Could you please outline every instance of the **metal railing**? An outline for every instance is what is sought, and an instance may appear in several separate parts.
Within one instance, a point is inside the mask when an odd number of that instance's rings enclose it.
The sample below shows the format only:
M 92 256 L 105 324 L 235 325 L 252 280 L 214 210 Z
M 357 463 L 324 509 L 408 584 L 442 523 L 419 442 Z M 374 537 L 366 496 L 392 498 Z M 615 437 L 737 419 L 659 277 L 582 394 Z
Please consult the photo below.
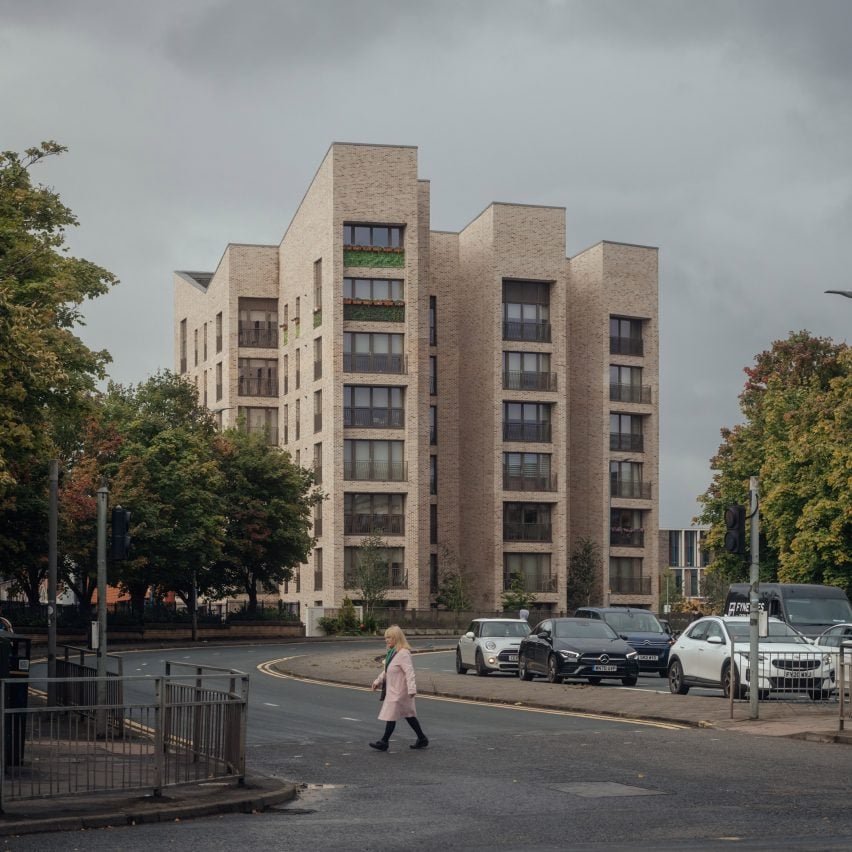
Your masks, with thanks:
M 651 484 L 648 482 L 644 482 L 633 480 L 626 480 L 618 479 L 611 481 L 611 496 L 615 497 L 639 499 L 651 499 Z
M 635 577 L 625 577 L 612 576 L 609 578 L 610 592 L 614 594 L 651 595 L 651 577 L 633 576 Z
M 0 721 L 6 734 L 0 742 L 0 806 L 9 801 L 111 791 L 151 790 L 158 797 L 166 787 L 187 783 L 232 778 L 244 780 L 245 767 L 248 676 L 244 672 L 167 661 L 163 677 L 132 676 L 118 678 L 125 698 L 120 701 L 91 702 L 72 706 L 48 705 L 45 699 L 48 687 L 66 695 L 79 690 L 75 684 L 82 679 L 84 692 L 97 678 L 30 678 L 28 683 L 3 681 L 0 690 Z M 12 691 L 29 688 L 29 701 Z
M 610 450 L 639 452 L 643 452 L 644 448 L 643 435 L 630 433 L 610 433 Z
M 537 321 L 529 321 L 512 320 L 503 322 L 503 340 L 526 340 L 540 342 L 550 342 L 551 336 L 551 326 L 550 322 L 545 320 Z
M 505 421 L 503 425 L 503 435 L 504 441 L 539 442 L 551 442 L 551 423 L 544 422 Z
M 641 338 L 636 338 L 616 336 L 610 336 L 610 354 L 622 354 L 639 356 L 643 355 L 643 342 Z
M 503 388 L 514 390 L 528 390 L 555 391 L 557 387 L 557 374 L 550 372 L 512 371 L 503 371 Z
M 523 583 L 523 588 L 525 592 L 542 593 L 557 593 L 558 578 L 554 575 L 531 574 L 531 575 L 521 574 L 520 576 Z M 510 590 L 512 586 L 513 572 L 508 574 L 504 571 L 503 584 L 504 591 Z
M 407 477 L 407 464 L 403 462 L 375 461 L 344 461 L 344 479 L 349 480 L 378 481 L 405 481 Z
M 238 395 L 245 396 L 260 396 L 273 397 L 278 395 L 278 383 L 277 378 L 264 378 L 240 376 L 238 379 Z
M 343 372 L 406 374 L 406 361 L 403 355 L 388 354 L 352 353 L 343 353 Z
M 503 474 L 503 489 L 509 491 L 518 491 L 533 492 L 537 491 L 550 492 L 557 490 L 557 475 L 545 473 L 538 474 L 526 473 L 514 473 L 504 469 Z
M 644 546 L 644 530 L 616 530 L 614 529 L 610 531 L 610 545 L 614 547 L 640 547 Z
M 405 535 L 405 516 L 401 514 L 368 514 L 356 513 L 354 514 L 344 514 L 344 535 L 369 535 L 373 533 L 379 533 L 385 535 Z
M 651 390 L 650 386 L 640 385 L 622 384 L 610 383 L 610 400 L 631 403 L 651 404 Z
M 534 541 L 547 542 L 552 540 L 552 527 L 551 523 L 532 523 L 512 522 L 504 521 L 503 537 L 504 541 Z
M 402 428 L 404 424 L 404 408 L 388 408 L 348 407 L 343 409 L 344 421 L 344 427 L 383 428 Z
M 238 345 L 242 347 L 265 348 L 277 348 L 278 344 L 278 330 L 276 326 L 268 327 L 240 326 L 238 329 Z

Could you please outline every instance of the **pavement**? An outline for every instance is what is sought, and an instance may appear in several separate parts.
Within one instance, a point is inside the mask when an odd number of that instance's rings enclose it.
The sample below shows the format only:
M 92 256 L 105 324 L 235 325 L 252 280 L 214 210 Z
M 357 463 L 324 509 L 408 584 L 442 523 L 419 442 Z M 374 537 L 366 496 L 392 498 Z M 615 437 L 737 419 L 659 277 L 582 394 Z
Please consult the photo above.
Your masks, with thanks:
M 837 701 L 773 700 L 759 703 L 759 719 L 751 719 L 749 701 L 730 702 L 713 695 L 670 695 L 665 680 L 659 678 L 659 690 L 619 688 L 581 683 L 551 684 L 538 680 L 523 683 L 516 677 L 504 675 L 479 676 L 421 670 L 417 674 L 418 694 L 556 710 L 654 724 L 704 728 L 766 736 L 790 737 L 822 743 L 852 744 L 852 721 L 846 731 L 839 730 L 839 707 Z M 116 792 L 10 802 L 0 817 L 0 837 L 55 831 L 66 831 L 174 821 L 220 814 L 258 812 L 296 798 L 299 785 L 272 778 L 248 775 L 242 785 L 235 781 L 205 782 L 170 788 L 161 797 Z M 380 645 L 373 650 L 347 651 L 333 655 L 296 655 L 275 662 L 271 667 L 282 674 L 318 681 L 368 688 L 380 669 Z M 440 641 L 420 653 L 453 650 L 455 646 Z

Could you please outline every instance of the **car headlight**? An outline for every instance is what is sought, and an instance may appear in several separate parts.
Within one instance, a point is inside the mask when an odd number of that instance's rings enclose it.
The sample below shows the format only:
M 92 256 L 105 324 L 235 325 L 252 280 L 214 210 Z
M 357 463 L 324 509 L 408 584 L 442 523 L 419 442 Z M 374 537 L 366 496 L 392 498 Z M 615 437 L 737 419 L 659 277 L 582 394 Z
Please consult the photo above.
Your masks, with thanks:
M 573 651 L 563 650 L 559 652 L 562 657 L 568 660 L 574 661 L 579 660 L 580 654 Z
M 826 654 L 822 656 L 822 663 L 825 665 L 830 665 L 831 661 L 831 656 L 828 654 Z
M 496 643 L 493 641 L 486 641 L 485 644 L 485 648 L 488 650 L 495 650 L 496 648 Z
M 634 650 L 627 653 L 626 656 L 627 659 L 634 659 L 638 656 L 638 652 Z

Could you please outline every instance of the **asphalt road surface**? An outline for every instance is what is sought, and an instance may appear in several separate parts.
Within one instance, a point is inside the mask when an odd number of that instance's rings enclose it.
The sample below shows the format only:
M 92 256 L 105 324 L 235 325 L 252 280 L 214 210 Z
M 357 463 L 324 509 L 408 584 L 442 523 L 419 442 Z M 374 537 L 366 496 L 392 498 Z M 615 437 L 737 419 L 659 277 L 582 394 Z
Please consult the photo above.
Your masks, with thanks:
M 305 784 L 298 800 L 267 813 L 94 831 L 6 839 L 5 848 L 15 850 L 105 850 L 362 850 L 618 850 L 761 849 L 831 850 L 852 848 L 852 752 L 849 747 L 709 730 L 683 730 L 514 708 L 418 697 L 418 714 L 432 745 L 423 752 L 408 749 L 414 734 L 401 722 L 387 754 L 366 747 L 382 731 L 375 693 L 272 677 L 255 670 L 259 662 L 299 654 L 334 654 L 341 648 L 334 643 L 270 645 L 127 654 L 125 674 L 161 672 L 163 659 L 208 663 L 252 672 L 247 755 L 249 770 Z M 445 666 L 446 654 L 417 655 L 415 667 Z M 662 678 L 641 678 L 647 688 L 663 689 Z M 382 650 L 380 641 L 367 646 Z

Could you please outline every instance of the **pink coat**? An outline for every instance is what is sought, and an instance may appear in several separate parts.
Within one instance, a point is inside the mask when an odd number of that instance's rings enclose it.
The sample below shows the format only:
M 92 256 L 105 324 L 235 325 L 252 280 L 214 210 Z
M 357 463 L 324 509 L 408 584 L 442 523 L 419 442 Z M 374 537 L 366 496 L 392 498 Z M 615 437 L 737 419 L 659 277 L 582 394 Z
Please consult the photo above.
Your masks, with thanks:
M 378 689 L 384 681 L 387 686 L 385 699 L 382 703 L 378 719 L 382 721 L 396 721 L 406 718 L 416 716 L 415 698 L 416 692 L 416 686 L 414 670 L 410 651 L 406 649 L 400 649 L 393 657 L 386 671 L 382 671 L 373 683 L 373 688 Z

